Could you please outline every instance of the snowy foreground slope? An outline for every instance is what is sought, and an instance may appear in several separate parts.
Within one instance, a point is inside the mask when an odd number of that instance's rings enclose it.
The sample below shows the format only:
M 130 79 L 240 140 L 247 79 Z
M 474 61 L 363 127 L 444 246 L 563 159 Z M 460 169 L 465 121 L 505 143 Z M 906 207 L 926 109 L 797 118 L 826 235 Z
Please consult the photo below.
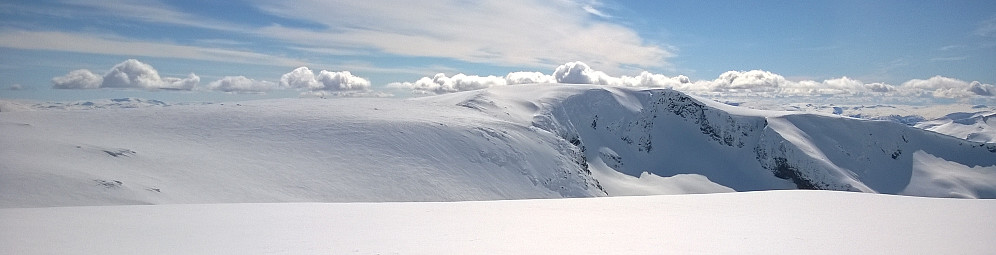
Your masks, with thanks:
M 645 90 L 592 86 L 547 84 L 503 87 L 408 100 L 356 98 L 270 100 L 208 105 L 169 105 L 157 101 L 110 100 L 130 108 L 1 112 L 0 124 L 0 207 L 24 207 L 195 203 L 437 201 L 449 201 L 703 193 L 808 188 L 941 197 L 996 198 L 996 145 L 973 142 L 884 121 L 869 121 L 836 116 L 750 110 L 701 99 L 670 90 Z M 86 102 L 57 108 L 76 109 L 93 106 Z
M 941 199 L 823 191 L 768 191 L 718 194 L 466 202 L 377 203 L 186 204 L 182 205 L 28 208 L 0 209 L 0 253 L 5 254 L 990 254 L 995 250 L 996 200 Z

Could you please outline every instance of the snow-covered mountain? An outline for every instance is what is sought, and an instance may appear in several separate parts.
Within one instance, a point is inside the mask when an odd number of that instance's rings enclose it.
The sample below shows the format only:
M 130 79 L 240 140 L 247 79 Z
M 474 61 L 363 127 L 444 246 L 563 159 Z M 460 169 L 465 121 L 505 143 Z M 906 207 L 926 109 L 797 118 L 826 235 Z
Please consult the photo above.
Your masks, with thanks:
M 955 104 L 923 105 L 850 105 L 821 104 L 805 103 L 789 103 L 779 104 L 763 101 L 739 102 L 726 102 L 730 104 L 737 105 L 754 109 L 790 111 L 796 111 L 814 113 L 831 114 L 871 120 L 886 120 L 904 124 L 972 141 L 987 143 L 996 143 L 996 122 L 989 121 L 990 117 L 996 114 L 996 107 L 981 105 Z
M 996 143 L 996 111 L 979 111 L 977 112 L 958 112 L 949 114 L 943 117 L 928 121 L 920 122 L 915 125 L 916 127 L 941 133 L 972 141 L 988 143 Z
M 996 145 L 972 142 L 887 121 L 871 121 L 830 115 L 764 111 L 735 107 L 669 90 L 647 90 L 597 86 L 540 84 L 511 86 L 413 99 L 336 98 L 332 99 L 287 99 L 218 104 L 88 110 L 18 111 L 0 113 L 0 207 L 142 204 L 264 202 L 435 201 L 479 200 L 699 193 L 806 188 L 842 190 L 922 196 L 996 198 Z
M 115 99 L 94 100 L 86 101 L 62 102 L 46 102 L 42 103 L 25 101 L 5 100 L 0 100 L 0 112 L 24 111 L 45 110 L 79 110 L 98 109 L 121 108 L 134 108 L 157 107 L 162 107 L 171 105 L 163 101 L 138 98 L 117 98 Z
M 461 104 L 483 109 L 492 115 L 529 116 L 521 111 L 504 111 L 539 101 L 531 125 L 550 131 L 580 147 L 595 177 L 610 194 L 644 194 L 647 188 L 634 190 L 630 183 L 614 185 L 613 181 L 634 176 L 663 176 L 672 183 L 652 186 L 681 186 L 702 187 L 701 178 L 738 191 L 798 188 L 843 190 L 924 196 L 961 197 L 996 197 L 996 145 L 966 141 L 886 121 L 871 121 L 828 115 L 748 110 L 694 97 L 670 90 L 637 90 L 597 87 L 572 87 L 568 89 L 549 86 L 520 90 L 512 88 L 479 92 Z M 542 100 L 520 100 L 529 97 L 526 93 Z

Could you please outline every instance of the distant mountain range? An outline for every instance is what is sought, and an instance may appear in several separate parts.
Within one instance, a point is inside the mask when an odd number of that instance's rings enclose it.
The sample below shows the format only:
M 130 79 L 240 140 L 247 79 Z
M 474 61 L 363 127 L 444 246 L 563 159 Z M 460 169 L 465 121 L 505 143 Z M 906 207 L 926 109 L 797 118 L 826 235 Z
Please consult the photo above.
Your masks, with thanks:
M 990 127 L 992 113 L 953 114 L 937 120 L 902 123 L 851 118 L 844 114 L 759 110 L 733 106 L 665 89 L 637 89 L 579 85 L 542 84 L 509 86 L 413 99 L 355 98 L 261 100 L 235 103 L 169 105 L 155 100 L 127 99 L 65 104 L 33 104 L 5 101 L 0 108 L 0 207 L 140 204 L 268 202 L 446 201 L 703 193 L 788 189 L 822 189 L 937 197 L 996 198 L 996 144 L 964 140 L 988 137 L 954 125 Z M 51 108 L 67 110 L 33 111 Z

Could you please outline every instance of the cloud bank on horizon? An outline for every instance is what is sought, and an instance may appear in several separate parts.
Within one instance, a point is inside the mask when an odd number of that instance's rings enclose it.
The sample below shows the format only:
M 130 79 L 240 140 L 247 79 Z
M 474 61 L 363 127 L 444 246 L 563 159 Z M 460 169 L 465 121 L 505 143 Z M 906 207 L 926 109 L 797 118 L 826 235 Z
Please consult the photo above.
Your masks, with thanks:
M 587 84 L 613 86 L 657 88 L 667 88 L 694 94 L 775 97 L 806 96 L 868 96 L 942 98 L 952 99 L 985 97 L 992 98 L 996 95 L 996 87 L 976 81 L 969 82 L 942 76 L 910 80 L 898 85 L 879 83 L 865 83 L 859 80 L 843 77 L 819 81 L 807 80 L 793 81 L 775 73 L 759 70 L 725 72 L 715 79 L 693 81 L 686 76 L 680 75 L 671 77 L 644 71 L 635 76 L 613 76 L 593 69 L 583 62 L 575 61 L 558 66 L 551 74 L 524 71 L 507 73 L 504 77 L 469 75 L 461 73 L 451 76 L 439 72 L 431 77 L 423 77 L 413 82 L 392 82 L 383 87 L 389 90 L 400 90 L 422 95 L 441 94 L 482 89 L 499 86 L 542 83 Z M 152 66 L 134 59 L 129 59 L 114 66 L 102 76 L 85 69 L 76 70 L 52 79 L 52 87 L 58 89 L 93 89 L 104 88 L 160 90 L 202 90 L 235 93 L 262 93 L 278 89 L 296 89 L 302 91 L 302 96 L 361 96 L 368 95 L 383 96 L 387 93 L 376 93 L 368 79 L 356 76 L 348 71 L 336 71 L 320 70 L 317 74 L 309 68 L 302 66 L 283 74 L 277 82 L 250 79 L 243 76 L 227 76 L 199 87 L 200 78 L 192 72 L 187 78 L 161 77 Z
M 704 80 L 692 81 L 687 76 L 681 75 L 670 77 L 645 71 L 636 76 L 610 76 L 603 72 L 595 70 L 583 62 L 576 61 L 567 63 L 556 68 L 551 75 L 534 72 L 512 72 L 504 77 L 467 75 L 461 73 L 448 78 L 443 72 L 430 77 L 424 77 L 414 82 L 399 82 L 388 84 L 387 87 L 408 89 L 417 94 L 439 94 L 479 89 L 496 86 L 536 83 L 587 84 L 631 87 L 668 88 L 694 94 L 715 94 L 757 96 L 836 96 L 840 95 L 863 96 L 889 96 L 950 98 L 993 97 L 996 91 L 993 85 L 981 83 L 977 81 L 968 82 L 952 78 L 936 76 L 924 80 L 914 79 L 903 83 L 897 86 L 883 83 L 866 83 L 846 77 L 825 80 L 821 82 L 811 80 L 791 81 L 780 75 L 761 70 L 739 71 L 727 71 L 714 80 Z

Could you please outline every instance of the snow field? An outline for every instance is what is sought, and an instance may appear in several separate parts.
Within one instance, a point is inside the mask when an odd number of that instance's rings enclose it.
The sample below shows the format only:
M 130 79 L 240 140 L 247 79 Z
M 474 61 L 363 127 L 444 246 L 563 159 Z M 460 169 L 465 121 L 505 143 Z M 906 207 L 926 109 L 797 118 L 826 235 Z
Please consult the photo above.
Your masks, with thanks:
M 0 253 L 12 254 L 454 254 L 797 254 L 987 254 L 994 250 L 996 201 L 924 198 L 845 192 L 817 191 L 768 191 L 716 194 L 464 202 L 364 203 L 190 204 L 143 206 L 116 206 L 0 209 Z

